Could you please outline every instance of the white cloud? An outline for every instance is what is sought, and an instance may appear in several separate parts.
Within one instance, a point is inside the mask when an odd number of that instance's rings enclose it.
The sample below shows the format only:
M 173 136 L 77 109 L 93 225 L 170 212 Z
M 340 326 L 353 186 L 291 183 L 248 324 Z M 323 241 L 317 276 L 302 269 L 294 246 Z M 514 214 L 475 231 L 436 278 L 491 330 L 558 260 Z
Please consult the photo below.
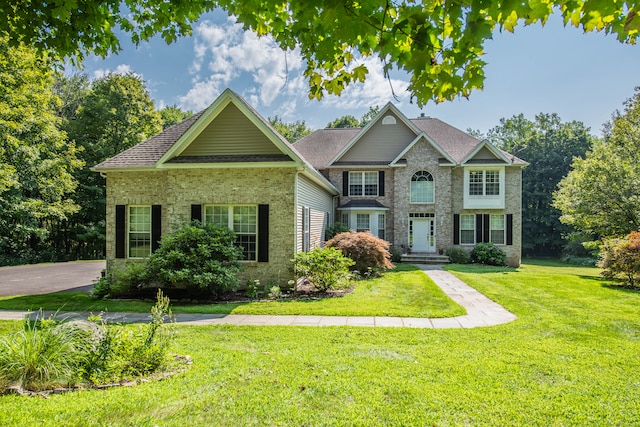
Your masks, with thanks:
M 130 65 L 126 64 L 121 64 L 116 66 L 115 70 L 107 69 L 96 69 L 93 73 L 93 78 L 98 79 L 103 77 L 111 73 L 116 74 L 125 74 L 132 73 L 142 79 L 142 75 L 133 71 Z
M 259 105 L 270 106 L 280 94 L 299 94 L 300 79 L 300 71 L 304 64 L 298 51 L 283 52 L 270 37 L 259 38 L 252 32 L 243 30 L 241 25 L 236 23 L 232 17 L 225 24 L 219 25 L 205 20 L 194 28 L 194 59 L 188 71 L 194 76 L 192 89 L 180 99 L 181 107 L 190 109 L 199 108 L 212 102 L 216 97 L 206 98 L 212 95 L 217 96 L 223 88 L 230 86 L 235 88 L 248 86 L 254 89 L 248 101 L 255 106 Z

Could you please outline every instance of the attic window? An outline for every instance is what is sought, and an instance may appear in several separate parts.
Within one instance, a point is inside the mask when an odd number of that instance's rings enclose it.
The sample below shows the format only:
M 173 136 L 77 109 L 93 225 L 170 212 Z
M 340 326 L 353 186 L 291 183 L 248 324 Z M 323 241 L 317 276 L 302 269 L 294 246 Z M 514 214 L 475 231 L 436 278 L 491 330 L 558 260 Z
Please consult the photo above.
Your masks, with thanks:
M 394 125 L 396 124 L 396 120 L 395 117 L 391 116 L 385 116 L 382 121 L 382 125 Z

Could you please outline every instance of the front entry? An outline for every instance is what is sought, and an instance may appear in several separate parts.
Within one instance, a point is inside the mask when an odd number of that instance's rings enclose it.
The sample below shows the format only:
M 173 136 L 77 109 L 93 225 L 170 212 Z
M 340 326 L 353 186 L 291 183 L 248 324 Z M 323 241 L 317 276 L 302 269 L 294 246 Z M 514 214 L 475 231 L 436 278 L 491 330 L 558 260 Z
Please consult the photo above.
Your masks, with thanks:
M 433 218 L 409 218 L 409 240 L 411 248 L 413 252 L 436 252 L 435 233 L 435 222 Z

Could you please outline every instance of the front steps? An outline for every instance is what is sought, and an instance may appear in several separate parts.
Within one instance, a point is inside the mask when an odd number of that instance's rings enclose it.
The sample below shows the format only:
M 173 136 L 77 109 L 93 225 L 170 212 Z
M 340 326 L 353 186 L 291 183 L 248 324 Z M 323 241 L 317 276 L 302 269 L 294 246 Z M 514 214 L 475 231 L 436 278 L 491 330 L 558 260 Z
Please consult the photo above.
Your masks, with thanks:
M 433 253 L 413 253 L 409 254 L 402 254 L 401 262 L 416 264 L 446 264 L 450 262 L 449 257 L 445 255 L 440 255 Z

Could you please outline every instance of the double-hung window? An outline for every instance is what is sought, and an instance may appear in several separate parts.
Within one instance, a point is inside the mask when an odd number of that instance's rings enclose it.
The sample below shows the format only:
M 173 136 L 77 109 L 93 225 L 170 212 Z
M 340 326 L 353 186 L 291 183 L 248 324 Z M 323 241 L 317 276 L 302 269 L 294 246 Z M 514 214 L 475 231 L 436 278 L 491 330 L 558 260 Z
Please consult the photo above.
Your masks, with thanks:
M 490 241 L 496 244 L 505 244 L 505 215 L 490 215 Z
M 151 206 L 129 206 L 128 235 L 128 256 L 131 258 L 143 258 L 151 255 L 151 241 L 152 237 L 151 222 Z
M 460 244 L 475 244 L 475 215 L 471 214 L 461 214 L 460 217 Z
M 349 197 L 358 196 L 378 196 L 378 172 L 374 171 L 370 171 L 366 172 L 349 172 Z
M 377 237 L 378 237 L 382 239 L 386 239 L 386 215 L 383 213 L 378 213 L 378 230 Z
M 360 213 L 356 214 L 356 231 L 359 232 L 365 231 L 369 231 L 371 230 L 370 225 L 370 214 L 368 213 Z
M 207 224 L 213 224 L 223 227 L 227 227 L 235 232 L 236 236 L 236 244 L 243 249 L 244 260 L 249 261 L 255 261 L 257 257 L 257 206 L 253 205 L 205 205 L 204 210 L 204 222 Z

